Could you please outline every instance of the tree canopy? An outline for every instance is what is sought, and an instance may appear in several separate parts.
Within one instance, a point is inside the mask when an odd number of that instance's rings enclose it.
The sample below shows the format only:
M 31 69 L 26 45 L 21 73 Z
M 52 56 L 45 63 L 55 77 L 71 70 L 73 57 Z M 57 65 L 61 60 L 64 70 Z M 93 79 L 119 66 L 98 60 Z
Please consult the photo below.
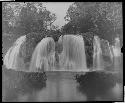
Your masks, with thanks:
M 36 32 L 39 33 L 43 31 L 43 30 L 47 30 L 48 27 L 51 28 L 52 24 L 56 19 L 56 15 L 52 13 L 49 11 L 44 7 L 43 6 L 41 2 L 24 2 L 26 3 L 20 2 L 4 2 L 6 3 L 2 3 L 3 8 L 2 13 L 3 18 L 2 23 L 4 24 L 3 28 L 3 32 L 7 32 L 8 34 L 8 30 L 9 32 L 11 27 L 12 29 L 13 34 L 20 35 L 25 35 L 32 32 Z
M 123 25 L 122 20 L 122 3 L 114 2 L 74 2 L 68 9 L 65 18 L 66 21 L 70 21 L 63 27 L 64 32 L 67 33 L 81 33 L 92 32 L 99 36 L 99 37 L 107 40 L 112 44 L 115 37 L 120 37 L 121 41 L 124 41 L 122 40 L 123 38 L 122 30 Z

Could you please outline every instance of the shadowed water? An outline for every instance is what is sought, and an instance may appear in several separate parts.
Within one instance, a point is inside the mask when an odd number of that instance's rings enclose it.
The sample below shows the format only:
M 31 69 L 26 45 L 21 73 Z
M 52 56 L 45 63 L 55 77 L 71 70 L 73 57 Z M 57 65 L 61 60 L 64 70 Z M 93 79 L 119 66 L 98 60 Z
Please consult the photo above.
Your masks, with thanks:
M 122 86 L 123 82 L 122 81 L 122 77 L 120 76 L 116 73 L 106 73 L 105 71 L 99 72 L 91 72 L 87 73 L 81 72 L 82 73 L 72 72 L 60 72 L 62 71 L 52 72 L 52 71 L 44 73 L 35 73 L 31 72 L 31 73 L 15 71 L 13 70 L 9 70 L 3 67 L 2 72 L 2 101 L 33 101 L 37 102 L 44 101 L 88 101 L 92 100 L 92 101 L 96 100 L 107 101 L 122 101 L 123 98 L 122 93 Z
M 77 81 L 78 83 L 79 81 L 79 85 L 77 87 L 80 93 L 81 92 L 82 94 L 86 94 L 88 100 L 91 101 L 101 101 L 99 100 L 106 101 L 121 101 L 123 98 L 123 90 L 122 92 L 123 87 L 122 83 L 123 83 L 122 79 L 120 80 L 119 81 L 120 75 L 118 78 L 117 73 L 110 73 L 102 71 L 99 72 L 94 72 L 86 73 L 86 75 L 82 76 L 84 75 L 76 75 Z
M 43 73 L 39 74 L 41 73 L 28 73 L 21 71 L 9 70 L 5 68 L 3 68 L 2 71 L 2 101 L 25 101 L 25 98 L 29 98 L 29 102 L 30 101 L 34 100 L 35 92 L 42 90 L 46 85 L 46 75 Z

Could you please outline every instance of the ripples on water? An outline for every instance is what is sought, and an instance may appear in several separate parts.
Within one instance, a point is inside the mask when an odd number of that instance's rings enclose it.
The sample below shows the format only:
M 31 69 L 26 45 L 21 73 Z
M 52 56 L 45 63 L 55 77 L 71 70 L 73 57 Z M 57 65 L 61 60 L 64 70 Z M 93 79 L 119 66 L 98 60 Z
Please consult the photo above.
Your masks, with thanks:
M 20 71 L 8 70 L 5 68 L 3 68 L 2 73 L 2 101 L 95 101 L 93 100 L 99 101 L 97 100 L 106 101 L 122 101 L 122 86 L 123 82 L 122 81 L 116 74 L 103 72 L 97 72 L 81 73 L 79 74 L 75 72 L 62 72 L 56 71 L 58 72 L 35 73 L 31 72 L 31 73 L 22 72 Z

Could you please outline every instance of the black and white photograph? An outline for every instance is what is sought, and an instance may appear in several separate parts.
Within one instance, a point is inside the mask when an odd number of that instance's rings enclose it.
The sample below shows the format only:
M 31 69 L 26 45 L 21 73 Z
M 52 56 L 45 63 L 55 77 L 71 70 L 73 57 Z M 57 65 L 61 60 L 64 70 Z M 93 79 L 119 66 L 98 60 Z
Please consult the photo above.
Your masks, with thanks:
M 123 55 L 122 51 L 123 45 L 123 13 L 122 2 L 2 2 L 2 59 L 3 63 L 2 68 L 2 102 L 70 102 L 103 101 L 124 102 L 123 70 Z

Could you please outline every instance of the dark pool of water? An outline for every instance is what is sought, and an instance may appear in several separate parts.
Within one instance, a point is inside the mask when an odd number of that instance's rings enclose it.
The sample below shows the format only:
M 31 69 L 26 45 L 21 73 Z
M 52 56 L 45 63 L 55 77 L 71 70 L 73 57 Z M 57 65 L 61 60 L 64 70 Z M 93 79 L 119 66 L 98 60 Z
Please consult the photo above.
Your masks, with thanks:
M 12 70 L 8 70 L 4 68 L 2 70 L 2 101 L 33 101 L 37 102 L 44 101 L 91 101 L 89 100 L 95 101 L 93 100 L 100 101 L 122 101 L 123 99 L 122 90 L 123 92 L 122 84 L 122 80 L 118 78 L 119 77 L 115 74 L 102 72 L 97 72 L 83 73 L 79 74 L 74 72 L 58 72 L 60 71 L 54 72 L 38 73 L 33 73 L 19 72 Z

